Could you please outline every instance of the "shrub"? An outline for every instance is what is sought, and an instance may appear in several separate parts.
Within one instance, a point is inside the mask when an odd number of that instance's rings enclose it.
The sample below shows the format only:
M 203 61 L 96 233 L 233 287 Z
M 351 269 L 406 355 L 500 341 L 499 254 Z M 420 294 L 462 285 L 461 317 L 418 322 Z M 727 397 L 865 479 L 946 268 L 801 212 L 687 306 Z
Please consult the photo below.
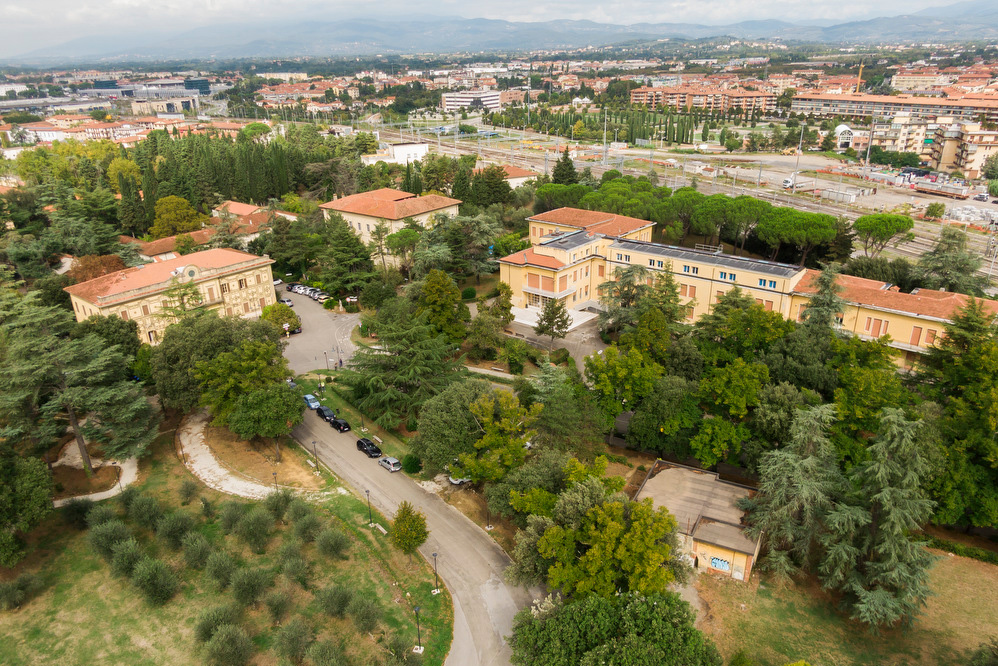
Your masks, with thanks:
M 234 561 L 230 555 L 223 551 L 214 551 L 208 556 L 205 566 L 205 574 L 217 585 L 220 590 L 224 590 L 229 584 L 236 566 Z
M 468 300 L 472 300 L 476 298 L 476 291 L 474 287 L 469 286 L 462 289 L 461 294 L 461 299 L 466 301 Z
M 346 559 L 348 549 L 350 545 L 350 539 L 344 532 L 332 527 L 327 527 L 320 532 L 317 537 L 316 544 L 318 551 L 324 556 L 328 558 Z
M 242 666 L 248 662 L 253 652 L 253 644 L 246 632 L 242 628 L 232 624 L 226 624 L 218 627 L 212 637 L 205 646 L 205 654 L 207 662 L 212 666 Z
M 310 504 L 300 498 L 294 498 L 290 503 L 286 512 L 287 518 L 292 522 L 296 522 L 306 516 L 314 513 L 314 511 Z
M 195 639 L 200 643 L 207 643 L 215 634 L 221 626 L 235 624 L 239 618 L 239 613 L 238 609 L 230 605 L 225 605 L 209 608 L 201 612 L 198 616 L 195 624 L 194 631 Z
M 267 495 L 263 504 L 271 514 L 274 520 L 283 520 L 285 514 L 294 497 L 290 490 L 285 489 L 281 489 Z
M 235 529 L 236 534 L 256 553 L 263 553 L 270 538 L 270 534 L 273 522 L 271 515 L 267 510 L 260 506 L 256 506 L 246 513 L 239 521 Z
M 197 496 L 200 490 L 200 487 L 198 483 L 191 479 L 184 479 L 179 489 L 179 494 L 182 505 L 186 505 Z
M 154 498 L 148 495 L 140 494 L 131 501 L 128 513 L 130 519 L 137 524 L 142 527 L 151 529 L 158 524 L 162 517 L 163 513 L 158 501 Z
M 294 533 L 297 538 L 306 543 L 314 541 L 321 527 L 321 524 L 317 516 L 313 513 L 309 513 L 297 520 L 294 524 Z
M 959 556 L 975 559 L 992 564 L 998 565 L 998 553 L 980 548 L 946 540 L 924 534 L 915 537 L 920 541 L 924 541 L 923 545 L 935 548 L 949 552 Z
M 279 624 L 290 609 L 292 604 L 292 599 L 289 593 L 283 590 L 272 590 L 265 596 L 263 600 L 266 607 L 274 624 Z
M 348 605 L 347 612 L 351 615 L 355 625 L 360 632 L 367 633 L 372 631 L 376 628 L 381 616 L 381 609 L 375 600 L 369 597 L 363 596 L 354 596 Z
M 41 579 L 37 576 L 29 573 L 23 573 L 11 581 L 0 582 L 0 610 L 14 610 L 37 594 L 43 587 Z
M 209 557 L 211 555 L 212 549 L 208 541 L 202 534 L 192 531 L 183 538 L 182 543 L 185 562 L 188 567 L 195 569 L 200 569 L 204 568 Z
M 211 501 L 206 498 L 202 497 L 200 499 L 201 507 L 201 511 L 202 517 L 209 521 L 213 519 L 215 515 L 215 508 Z
M 226 502 L 221 505 L 219 517 L 220 527 L 225 534 L 231 533 L 235 528 L 245 513 L 247 505 L 235 502 Z
M 278 654 L 293 663 L 301 663 L 309 646 L 313 640 L 313 630 L 301 617 L 295 617 L 280 629 L 277 632 L 275 639 L 275 646 Z
M 560 348 L 553 351 L 550 355 L 550 362 L 560 366 L 571 362 L 571 358 L 570 352 L 565 348 Z
M 301 556 L 288 558 L 282 561 L 281 566 L 281 573 L 290 580 L 296 582 L 304 588 L 307 588 L 310 574 L 308 562 Z
M 134 500 L 141 495 L 140 491 L 134 486 L 127 486 L 122 492 L 117 495 L 116 499 L 120 507 L 124 510 L 127 515 Z
M 157 559 L 144 557 L 135 565 L 132 577 L 132 581 L 149 603 L 156 605 L 165 604 L 176 592 L 179 584 L 176 576 L 165 563 Z
M 346 313 L 356 313 L 360 311 L 360 309 L 358 305 L 354 303 L 347 303 L 343 306 Z
M 401 461 L 401 465 L 404 472 L 411 475 L 415 475 L 421 472 L 422 468 L 422 462 L 420 456 L 410 453 L 405 455 Z
M 352 599 L 352 591 L 347 587 L 340 585 L 334 585 L 328 588 L 317 590 L 314 595 L 315 600 L 318 607 L 322 612 L 335 617 L 342 617 L 345 613 Z
M 173 550 L 178 550 L 182 547 L 184 538 L 194 527 L 194 519 L 189 514 L 177 511 L 167 515 L 160 520 L 157 524 L 156 529 L 157 536 L 162 539 L 167 546 Z
M 132 536 L 128 528 L 122 521 L 116 519 L 96 526 L 88 531 L 88 541 L 91 548 L 106 561 L 110 561 L 113 556 L 113 548 L 117 543 L 129 540 Z
M 129 578 L 133 575 L 135 567 L 139 561 L 143 558 L 143 554 L 139 545 L 133 537 L 129 539 L 116 543 L 112 548 L 111 569 L 114 574 L 122 577 Z
M 87 515 L 95 506 L 93 500 L 76 498 L 69 501 L 62 508 L 62 515 L 66 523 L 78 529 L 85 529 L 87 526 Z
M 89 528 L 93 528 L 111 521 L 117 519 L 117 514 L 109 505 L 94 504 L 90 510 L 86 514 L 85 520 Z
M 341 648 L 337 645 L 330 641 L 314 642 L 307 651 L 307 657 L 313 666 L 347 666 L 348 662 Z
M 239 569 L 232 574 L 230 583 L 235 600 L 241 605 L 246 606 L 256 603 L 270 581 L 266 572 L 261 569 Z

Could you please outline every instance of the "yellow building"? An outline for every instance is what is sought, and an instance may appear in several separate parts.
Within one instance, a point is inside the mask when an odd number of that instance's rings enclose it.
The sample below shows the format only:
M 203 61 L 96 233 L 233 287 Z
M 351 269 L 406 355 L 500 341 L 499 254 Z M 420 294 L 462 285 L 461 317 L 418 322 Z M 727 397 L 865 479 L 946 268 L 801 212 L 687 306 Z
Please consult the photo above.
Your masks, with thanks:
M 511 286 L 513 308 L 539 309 L 550 299 L 560 299 L 570 311 L 601 309 L 598 290 L 603 283 L 615 279 L 616 272 L 630 266 L 644 266 L 649 272 L 649 284 L 659 272 L 672 271 L 691 323 L 709 312 L 722 294 L 737 287 L 766 309 L 798 322 L 813 292 L 818 271 L 781 263 L 665 245 L 650 242 L 653 222 L 595 211 L 561 208 L 528 219 L 531 247 L 500 259 L 500 279 Z M 955 312 L 967 304 L 967 295 L 922 289 L 910 294 L 901 293 L 897 287 L 880 281 L 842 275 L 838 279 L 846 305 L 840 319 L 840 329 L 869 340 L 890 336 L 889 345 L 899 351 L 898 363 L 910 368 L 918 354 L 924 354 L 943 331 Z M 994 316 L 998 316 L 998 301 L 984 300 L 984 307 Z
M 677 521 L 677 533 L 681 553 L 698 570 L 709 571 L 743 581 L 749 580 L 760 551 L 760 539 L 751 538 L 744 531 L 744 513 L 736 504 L 741 499 L 751 497 L 756 492 L 749 487 L 721 480 L 717 473 L 658 460 L 652 467 L 635 496 L 635 502 L 650 497 L 655 506 L 667 509 Z
M 156 345 L 162 338 L 162 332 L 175 320 L 163 314 L 170 304 L 165 292 L 178 283 L 193 283 L 201 296 L 200 306 L 231 316 L 258 317 L 263 308 L 277 302 L 270 267 L 274 260 L 231 249 L 212 249 L 167 260 L 129 268 L 64 288 L 69 293 L 77 321 L 83 321 L 94 315 L 114 316 L 138 322 L 138 334 L 141 340 Z
M 458 214 L 459 200 L 433 194 L 417 196 L 410 193 L 386 188 L 347 196 L 320 205 L 327 220 L 331 213 L 338 213 L 351 227 L 366 244 L 371 240 L 370 233 L 379 222 L 387 222 L 391 233 L 398 231 L 404 226 L 405 220 L 411 218 L 424 227 L 432 227 L 432 219 L 438 215 L 453 217 Z
M 978 122 L 957 122 L 949 125 L 940 125 L 935 131 L 932 142 L 930 164 L 934 170 L 946 172 L 958 171 L 971 180 L 980 177 L 984 162 L 990 156 L 998 153 L 998 130 L 985 130 Z

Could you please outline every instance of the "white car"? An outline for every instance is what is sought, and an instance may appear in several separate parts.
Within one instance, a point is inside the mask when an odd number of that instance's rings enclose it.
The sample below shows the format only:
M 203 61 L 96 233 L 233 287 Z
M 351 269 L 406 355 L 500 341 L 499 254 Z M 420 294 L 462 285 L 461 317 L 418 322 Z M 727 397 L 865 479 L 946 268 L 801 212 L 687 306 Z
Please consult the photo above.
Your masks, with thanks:
M 401 471 L 402 467 L 400 461 L 393 457 L 383 457 L 378 460 L 378 464 L 386 469 L 390 472 L 396 472 Z
M 273 285 L 276 286 L 283 284 L 283 280 L 279 278 L 273 280 Z

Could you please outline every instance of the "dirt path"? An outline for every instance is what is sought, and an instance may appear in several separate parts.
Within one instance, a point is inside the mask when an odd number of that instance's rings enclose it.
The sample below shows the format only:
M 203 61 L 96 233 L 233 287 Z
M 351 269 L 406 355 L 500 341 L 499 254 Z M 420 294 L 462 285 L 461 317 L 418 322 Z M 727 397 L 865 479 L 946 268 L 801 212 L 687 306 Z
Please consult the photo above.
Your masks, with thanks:
M 63 506 L 72 500 L 77 499 L 85 499 L 93 501 L 99 501 L 111 498 L 119 494 L 126 487 L 132 483 L 137 479 L 138 471 L 138 462 L 136 458 L 132 458 L 119 463 L 110 463 L 113 464 L 118 464 L 120 468 L 120 484 L 116 483 L 112 488 L 100 492 L 59 499 L 54 501 L 54 506 L 58 508 Z

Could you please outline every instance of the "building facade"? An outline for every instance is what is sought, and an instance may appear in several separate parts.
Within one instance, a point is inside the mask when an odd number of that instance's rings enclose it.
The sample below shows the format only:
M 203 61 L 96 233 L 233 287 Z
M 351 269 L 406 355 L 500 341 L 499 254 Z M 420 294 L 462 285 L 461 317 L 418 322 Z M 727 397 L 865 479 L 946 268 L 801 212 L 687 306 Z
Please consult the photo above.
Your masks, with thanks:
M 443 93 L 441 97 L 441 107 L 443 111 L 451 112 L 466 109 L 482 108 L 489 111 L 499 111 L 502 106 L 502 92 L 495 90 L 473 90 L 469 91 Z
M 998 130 L 984 130 L 979 122 L 955 122 L 951 124 L 943 124 L 937 127 L 933 135 L 930 154 L 930 165 L 935 170 L 949 173 L 958 171 L 968 178 L 973 179 L 980 178 L 985 159 L 998 153 Z
M 421 196 L 388 188 L 346 196 L 320 205 L 326 219 L 333 213 L 338 213 L 366 244 L 371 240 L 371 232 L 378 223 L 385 222 L 390 228 L 390 234 L 403 228 L 406 219 L 412 219 L 424 227 L 432 226 L 434 218 L 439 215 L 453 217 L 458 214 L 459 200 L 432 194 Z
M 868 118 L 893 117 L 903 113 L 920 118 L 934 118 L 940 116 L 952 116 L 958 119 L 973 120 L 981 117 L 991 122 L 998 122 L 998 98 L 989 99 L 968 97 L 948 99 L 930 97 L 853 94 L 806 93 L 795 94 L 791 102 L 791 111 L 800 114 L 812 114 L 818 116 L 838 116 Z
M 212 249 L 162 261 L 126 269 L 64 288 L 70 295 L 77 321 L 83 321 L 93 315 L 114 316 L 138 322 L 138 336 L 144 342 L 155 345 L 161 341 L 164 330 L 176 320 L 168 312 L 177 304 L 171 301 L 171 290 L 179 284 L 193 284 L 201 298 L 190 306 L 218 311 L 220 315 L 254 318 L 260 316 L 263 308 L 276 302 L 270 265 L 274 263 L 269 257 L 262 257 L 231 249 Z
M 692 108 L 700 108 L 712 111 L 726 112 L 735 110 L 753 112 L 758 111 L 766 113 L 775 109 L 776 95 L 770 92 L 686 86 L 673 87 L 643 87 L 632 90 L 630 94 L 631 103 L 644 105 L 651 109 L 671 109 L 682 110 Z

